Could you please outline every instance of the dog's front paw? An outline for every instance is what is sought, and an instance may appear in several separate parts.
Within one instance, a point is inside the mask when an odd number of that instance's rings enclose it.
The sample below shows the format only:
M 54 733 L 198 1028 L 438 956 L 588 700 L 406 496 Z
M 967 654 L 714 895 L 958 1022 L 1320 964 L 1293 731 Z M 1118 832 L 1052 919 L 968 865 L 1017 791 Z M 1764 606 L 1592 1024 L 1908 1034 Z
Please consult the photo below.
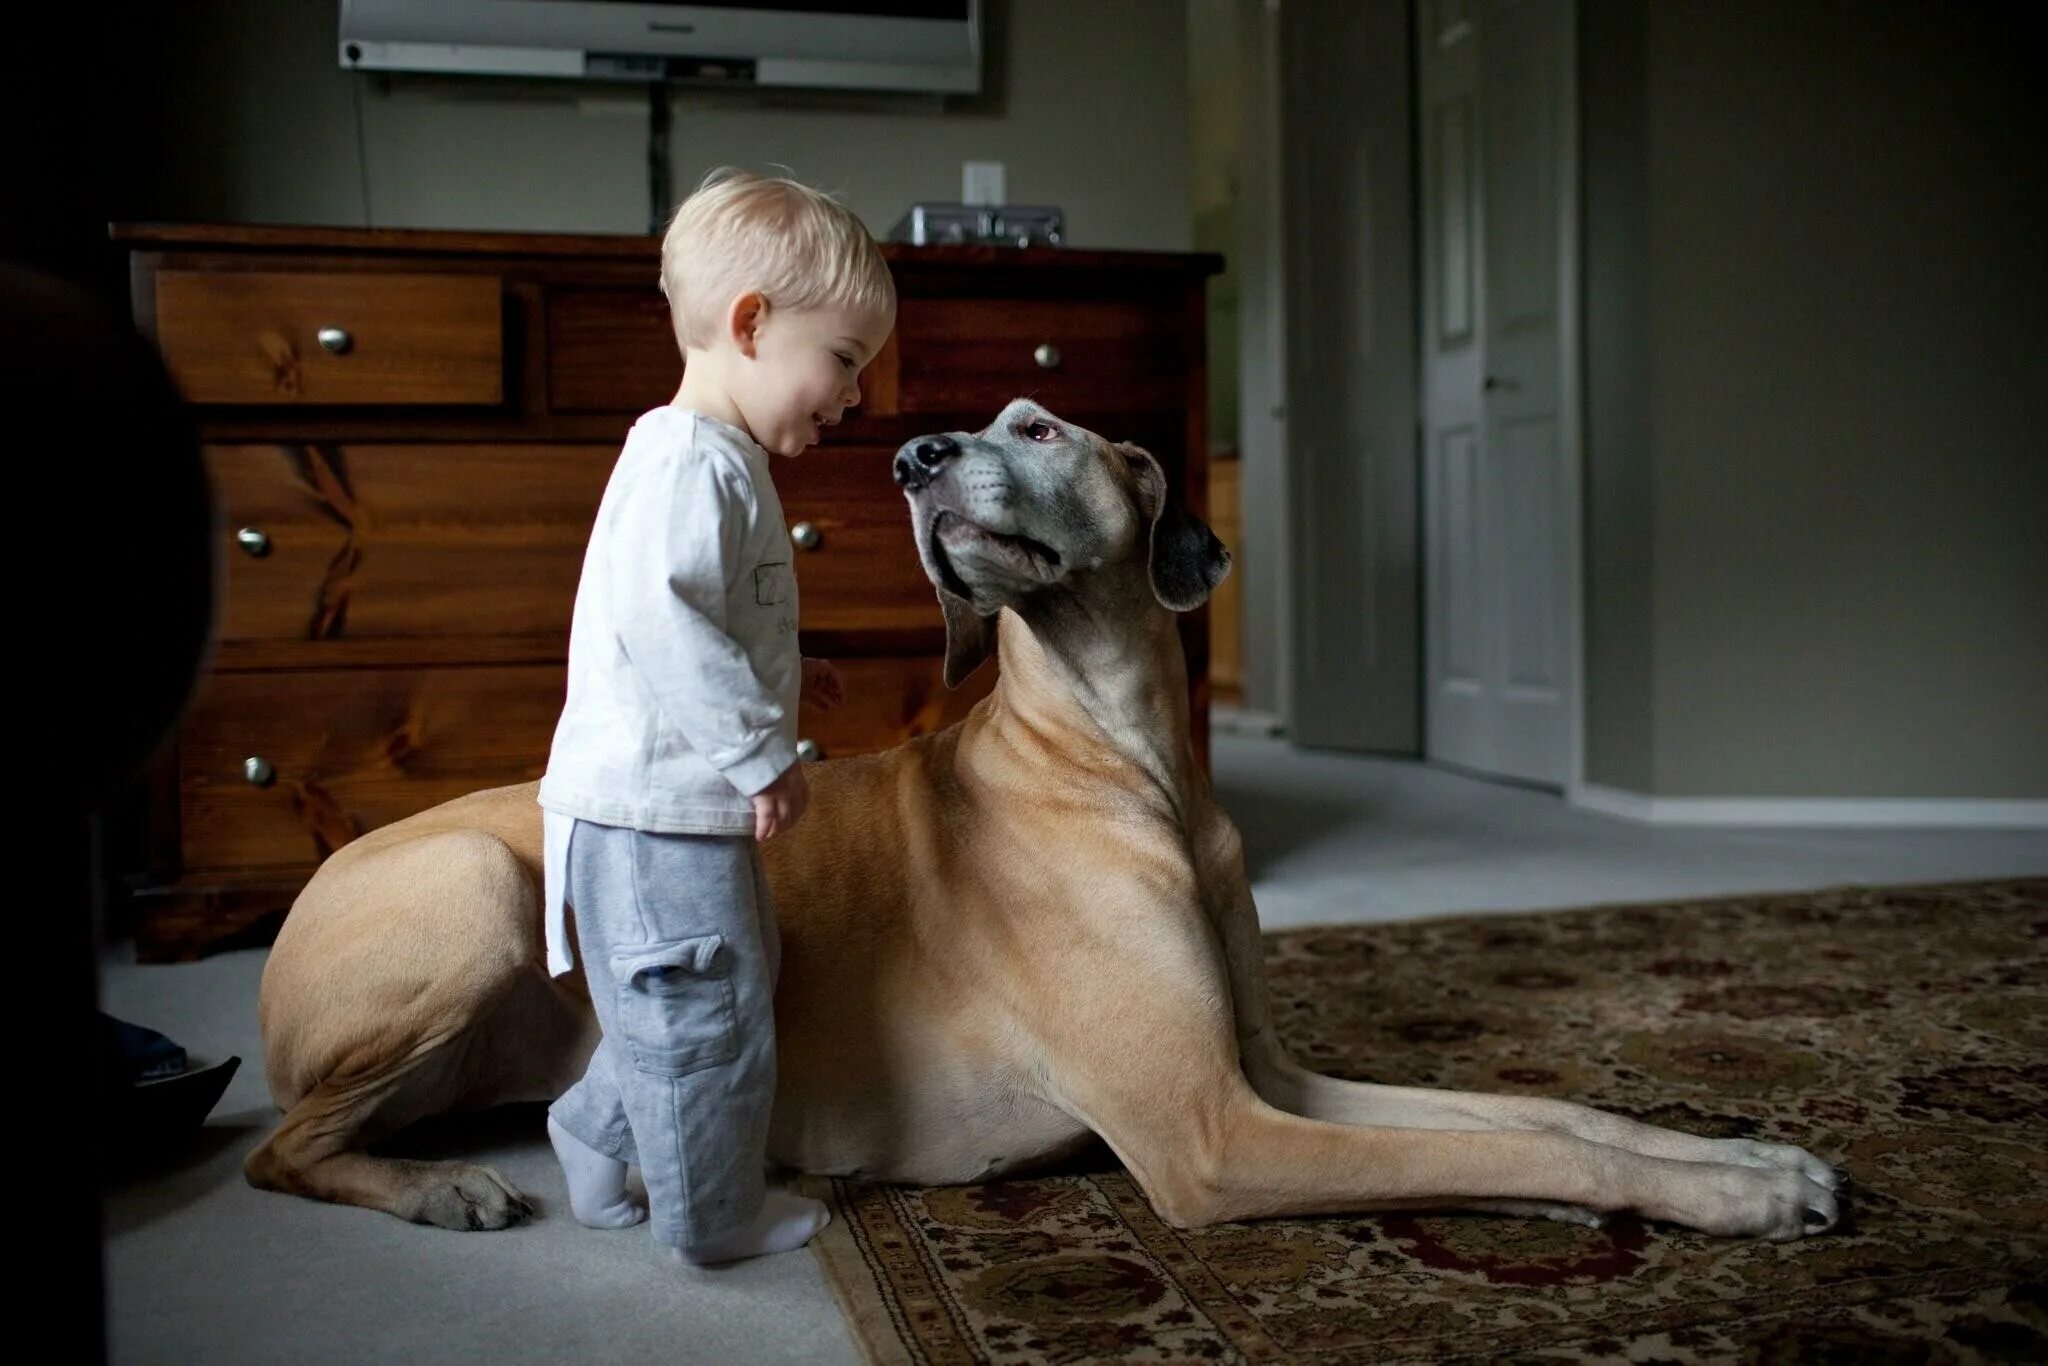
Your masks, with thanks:
M 1848 1181 L 1844 1174 L 1804 1149 L 1793 1145 L 1770 1143 L 1747 1139 L 1723 1139 L 1716 1159 L 1735 1165 L 1767 1169 L 1793 1171 L 1830 1192 L 1841 1192 Z
M 1661 1200 L 1644 1203 L 1644 1213 L 1719 1235 L 1786 1241 L 1828 1231 L 1838 1223 L 1840 1212 L 1837 1193 L 1787 1166 L 1687 1164 L 1693 1170 L 1679 1172 L 1677 1185 Z

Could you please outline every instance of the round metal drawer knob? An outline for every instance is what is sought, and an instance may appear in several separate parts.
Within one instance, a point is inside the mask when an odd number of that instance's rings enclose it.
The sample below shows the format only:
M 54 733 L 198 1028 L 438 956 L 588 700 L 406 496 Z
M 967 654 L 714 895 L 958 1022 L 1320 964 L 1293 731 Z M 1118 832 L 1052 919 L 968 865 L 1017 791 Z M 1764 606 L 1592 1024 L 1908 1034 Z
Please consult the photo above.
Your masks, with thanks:
M 1034 348 L 1033 357 L 1039 367 L 1050 370 L 1058 368 L 1062 361 L 1062 353 L 1058 347 L 1050 343 L 1043 343 Z
M 816 741 L 807 738 L 799 740 L 796 747 L 796 754 L 799 760 L 805 762 L 812 762 L 822 758 L 822 750 Z
M 315 335 L 320 346 L 332 354 L 339 355 L 347 353 L 352 347 L 352 337 L 346 330 L 338 327 L 320 327 Z
M 271 551 L 271 542 L 267 534 L 254 527 L 244 527 L 237 532 L 236 539 L 238 546 L 251 557 L 262 558 Z
M 808 521 L 800 521 L 793 526 L 790 532 L 793 543 L 801 550 L 810 551 L 818 548 L 822 540 L 821 533 L 815 525 Z
M 243 770 L 246 781 L 259 788 L 267 788 L 275 781 L 276 773 L 271 762 L 260 756 L 252 756 L 244 759 Z

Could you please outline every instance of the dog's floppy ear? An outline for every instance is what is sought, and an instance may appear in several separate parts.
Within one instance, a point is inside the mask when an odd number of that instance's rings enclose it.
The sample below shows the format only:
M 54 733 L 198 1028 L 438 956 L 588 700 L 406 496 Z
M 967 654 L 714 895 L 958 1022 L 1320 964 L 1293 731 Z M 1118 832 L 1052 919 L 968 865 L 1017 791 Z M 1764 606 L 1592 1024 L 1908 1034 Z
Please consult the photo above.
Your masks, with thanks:
M 942 679 L 948 688 L 956 688 L 993 653 L 996 634 L 995 619 L 980 614 L 971 603 L 940 587 L 937 592 L 944 622 L 946 644 Z
M 1205 523 L 1189 514 L 1169 493 L 1164 470 L 1150 453 L 1131 443 L 1118 443 L 1117 450 L 1126 459 L 1136 479 L 1139 509 L 1149 524 L 1149 573 L 1155 596 L 1168 609 L 1182 613 L 1200 606 L 1231 569 L 1231 554 Z

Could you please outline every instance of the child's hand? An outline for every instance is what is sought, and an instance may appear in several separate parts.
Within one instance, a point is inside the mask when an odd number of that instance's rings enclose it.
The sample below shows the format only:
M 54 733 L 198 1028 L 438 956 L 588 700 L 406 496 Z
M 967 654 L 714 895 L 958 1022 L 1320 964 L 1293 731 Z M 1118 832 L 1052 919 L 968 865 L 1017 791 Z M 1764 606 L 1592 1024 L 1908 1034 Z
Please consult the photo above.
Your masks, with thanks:
M 843 682 L 836 668 L 827 660 L 804 657 L 801 662 L 801 702 L 827 711 L 837 706 L 844 698 Z
M 757 841 L 764 842 L 794 826 L 804 813 L 808 800 L 808 789 L 801 762 L 796 762 L 784 771 L 774 782 L 751 798 L 756 823 L 755 834 Z

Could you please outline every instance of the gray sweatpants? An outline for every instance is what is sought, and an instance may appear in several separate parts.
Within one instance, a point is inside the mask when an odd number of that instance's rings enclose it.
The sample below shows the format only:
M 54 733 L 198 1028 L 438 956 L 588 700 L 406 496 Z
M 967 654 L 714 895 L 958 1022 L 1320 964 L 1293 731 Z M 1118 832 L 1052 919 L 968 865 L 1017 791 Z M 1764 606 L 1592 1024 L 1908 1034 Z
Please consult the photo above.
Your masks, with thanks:
M 754 1218 L 764 1198 L 765 1145 L 776 1080 L 772 997 L 780 946 L 772 906 L 753 838 L 650 833 L 577 821 L 570 840 L 566 880 L 578 950 L 603 1036 L 582 1079 L 554 1103 L 550 1113 L 561 1126 L 596 1150 L 639 1166 L 648 1191 L 652 1232 L 661 1243 L 679 1247 L 721 1234 Z

